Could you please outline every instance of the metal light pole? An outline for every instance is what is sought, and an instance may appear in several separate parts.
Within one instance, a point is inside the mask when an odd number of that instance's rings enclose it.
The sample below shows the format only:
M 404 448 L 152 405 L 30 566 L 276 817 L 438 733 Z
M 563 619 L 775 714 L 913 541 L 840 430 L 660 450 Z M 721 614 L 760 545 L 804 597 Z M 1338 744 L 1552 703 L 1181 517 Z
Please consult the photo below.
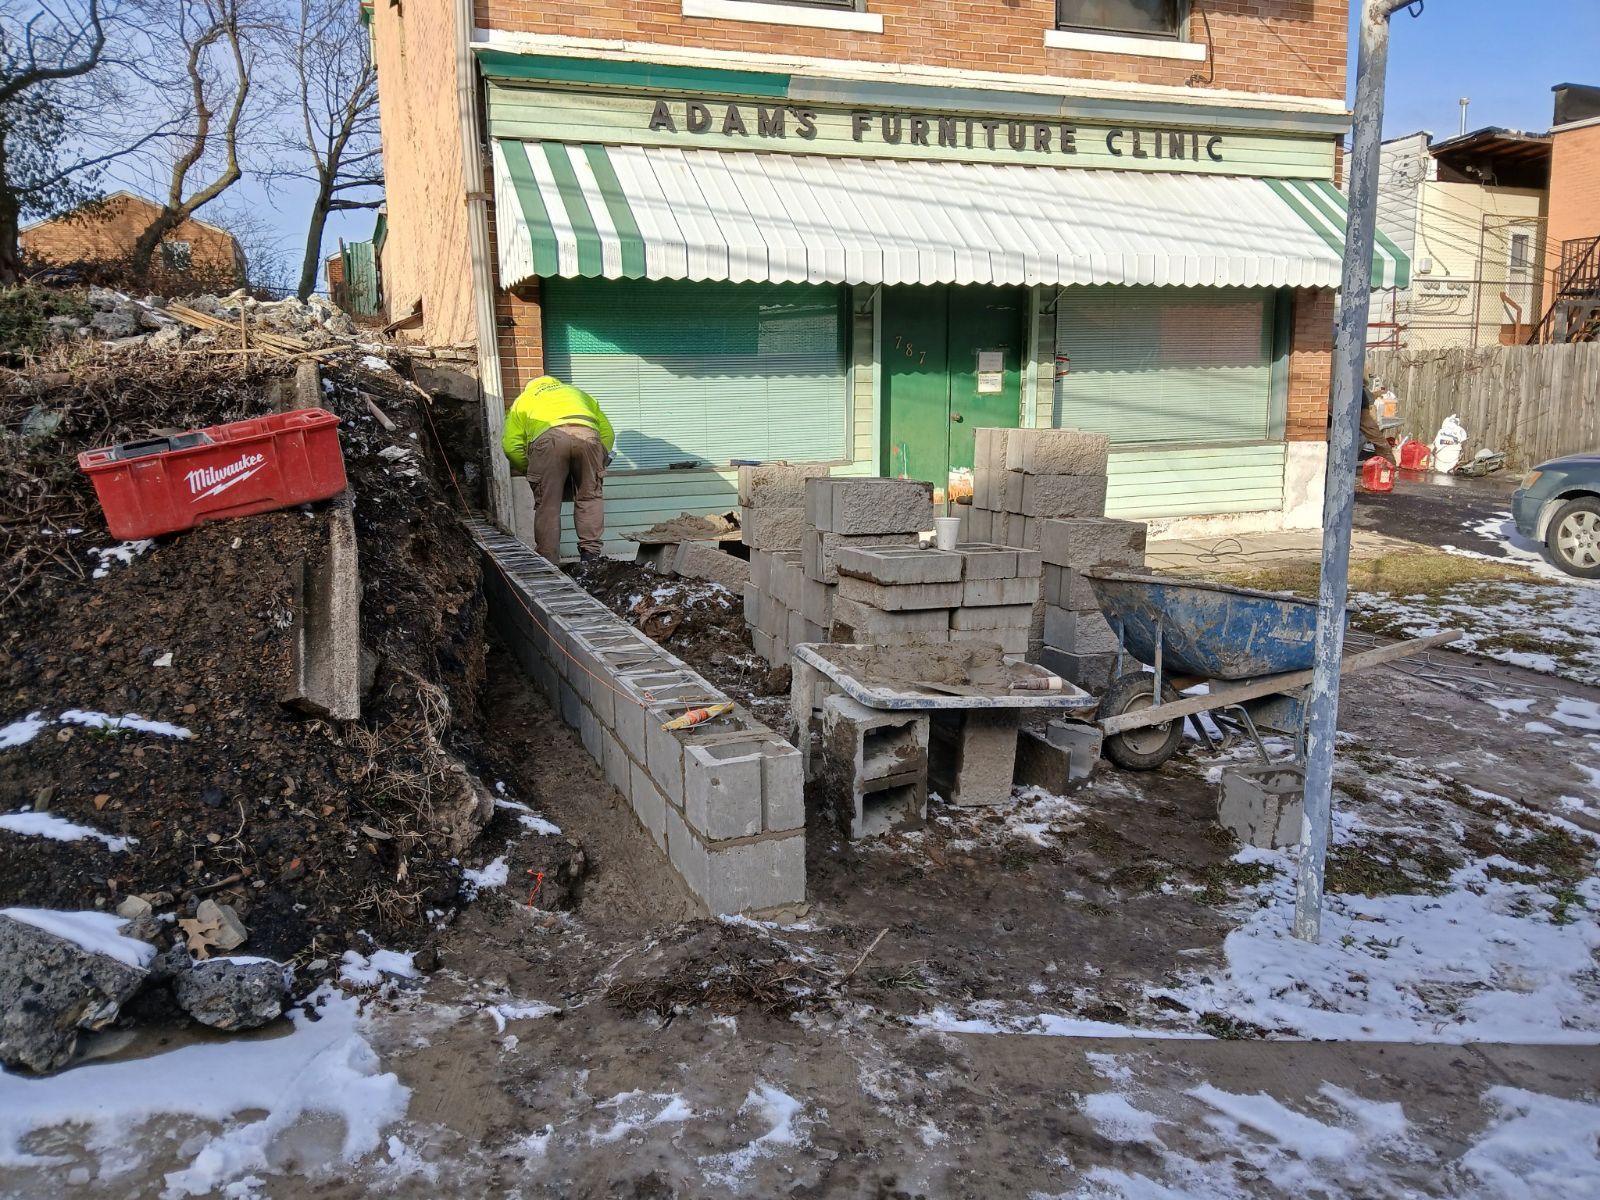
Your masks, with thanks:
M 1304 818 L 1301 837 L 1294 935 L 1310 942 L 1319 939 L 1326 857 L 1331 828 L 1331 802 L 1341 662 L 1343 652 L 1361 390 L 1371 289 L 1371 269 L 1375 239 L 1377 188 L 1390 16 L 1417 0 L 1365 0 L 1359 27 L 1359 50 L 1349 173 L 1348 222 L 1334 350 L 1323 542 L 1314 665 L 1309 701 Z

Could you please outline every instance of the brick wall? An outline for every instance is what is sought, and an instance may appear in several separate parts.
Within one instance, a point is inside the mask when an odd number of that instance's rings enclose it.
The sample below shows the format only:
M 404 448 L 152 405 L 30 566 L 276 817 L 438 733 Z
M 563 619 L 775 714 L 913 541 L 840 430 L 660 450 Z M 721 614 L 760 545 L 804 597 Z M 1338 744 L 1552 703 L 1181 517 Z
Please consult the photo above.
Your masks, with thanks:
M 1045 48 L 1043 33 L 1054 26 L 1055 0 L 866 0 L 866 10 L 885 18 L 882 35 L 683 17 L 681 0 L 634 0 L 627 4 L 599 4 L 575 0 L 475 0 L 475 19 L 480 28 L 710 49 L 924 65 L 970 71 L 1045 75 L 1181 86 L 1198 73 L 1205 87 L 1342 99 L 1345 91 L 1348 0 L 1204 0 L 1190 20 L 1189 41 L 1206 42 L 1205 12 L 1214 51 L 1209 62 L 1199 63 Z
M 20 233 L 19 244 L 24 255 L 39 262 L 59 264 L 113 263 L 128 259 L 137 240 L 161 212 L 159 206 L 136 196 L 113 195 L 96 207 L 37 225 Z M 189 275 L 209 290 L 227 283 L 240 284 L 237 245 L 231 234 L 189 218 L 166 235 L 164 242 L 189 243 L 190 261 L 188 272 L 165 269 L 159 248 L 152 259 L 152 273 L 158 282 L 180 283 Z
M 1562 244 L 1564 240 L 1600 236 L 1600 125 L 1554 133 L 1546 237 L 1546 278 L 1558 287 Z M 1546 287 L 1546 296 L 1551 298 L 1552 288 Z
M 385 165 L 385 195 L 390 233 L 381 256 L 386 306 L 391 320 L 406 316 L 421 302 L 424 322 L 399 335 L 425 344 L 443 345 L 474 341 L 476 334 L 472 301 L 467 216 L 456 81 L 454 3 L 375 4 L 371 26 L 378 74 L 382 147 Z
M 1335 293 L 1330 289 L 1300 289 L 1294 293 L 1285 436 L 1290 441 L 1321 441 L 1326 439 L 1334 337 Z

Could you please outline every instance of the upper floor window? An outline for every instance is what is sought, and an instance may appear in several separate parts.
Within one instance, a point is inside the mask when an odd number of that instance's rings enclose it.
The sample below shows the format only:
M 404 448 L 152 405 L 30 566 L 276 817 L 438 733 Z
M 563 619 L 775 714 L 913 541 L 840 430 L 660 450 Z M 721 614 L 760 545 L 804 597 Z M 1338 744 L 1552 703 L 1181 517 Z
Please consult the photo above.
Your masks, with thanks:
M 192 258 L 191 245 L 188 241 L 164 241 L 160 244 L 162 263 L 163 267 L 169 270 L 182 272 L 190 270 Z
M 1056 0 L 1058 28 L 1145 37 L 1180 38 L 1184 32 L 1190 8 L 1190 0 Z

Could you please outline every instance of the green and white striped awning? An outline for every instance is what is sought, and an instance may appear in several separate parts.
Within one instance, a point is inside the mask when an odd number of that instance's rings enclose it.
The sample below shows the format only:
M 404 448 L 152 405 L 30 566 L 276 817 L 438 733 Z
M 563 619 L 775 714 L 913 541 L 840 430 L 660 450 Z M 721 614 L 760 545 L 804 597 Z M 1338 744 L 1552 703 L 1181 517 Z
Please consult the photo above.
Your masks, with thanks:
M 914 283 L 1334 288 L 1339 286 L 1345 217 L 1342 197 L 1328 184 L 1242 177 L 679 149 L 497 139 L 493 148 L 500 278 L 504 287 L 538 276 L 873 284 Z M 1410 264 L 1392 245 L 1382 241 L 1373 269 L 1376 286 L 1406 286 Z

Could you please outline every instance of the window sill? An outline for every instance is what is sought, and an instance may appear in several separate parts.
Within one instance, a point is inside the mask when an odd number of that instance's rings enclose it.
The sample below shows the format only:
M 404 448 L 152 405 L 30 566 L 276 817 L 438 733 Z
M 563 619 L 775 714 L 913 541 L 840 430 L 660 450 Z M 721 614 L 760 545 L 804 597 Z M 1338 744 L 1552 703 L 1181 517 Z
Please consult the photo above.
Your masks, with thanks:
M 1044 46 L 1052 48 L 1198 62 L 1204 62 L 1207 57 L 1207 48 L 1205 44 L 1066 30 L 1045 30 L 1044 35 Z M 684 0 L 686 9 L 691 0 Z
M 881 34 L 884 26 L 882 15 L 841 9 L 817 8 L 758 0 L 682 0 L 681 15 L 687 18 L 703 18 Z

